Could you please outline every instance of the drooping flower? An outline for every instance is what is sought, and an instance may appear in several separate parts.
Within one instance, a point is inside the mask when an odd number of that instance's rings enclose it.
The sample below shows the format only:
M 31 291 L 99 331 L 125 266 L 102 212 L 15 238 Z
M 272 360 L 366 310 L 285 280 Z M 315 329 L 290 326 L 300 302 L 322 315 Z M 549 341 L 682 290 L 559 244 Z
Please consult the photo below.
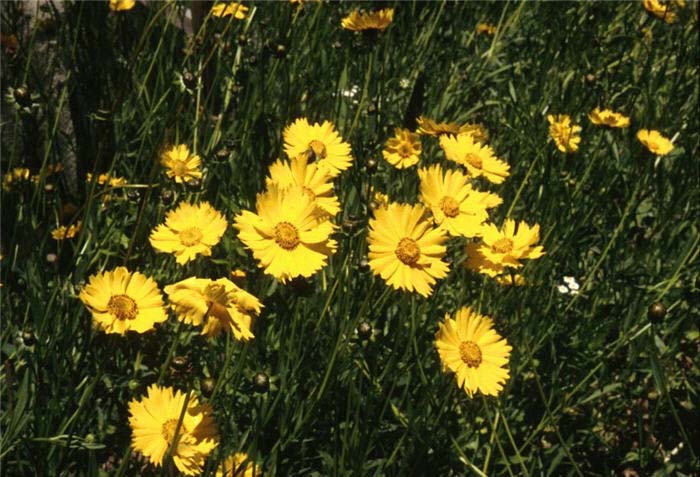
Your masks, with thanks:
M 184 264 L 193 259 L 198 255 L 210 256 L 212 247 L 219 243 L 228 225 L 223 215 L 215 209 L 207 202 L 196 204 L 183 203 L 176 209 L 167 213 L 165 223 L 157 226 L 152 232 L 149 238 L 150 243 L 157 251 L 174 254 L 177 264 Z
M 550 125 L 549 128 L 550 136 L 554 141 L 558 150 L 565 153 L 577 152 L 581 138 L 579 134 L 581 130 L 580 126 L 572 124 L 570 116 L 566 115 L 550 115 L 546 116 Z
M 479 34 L 493 35 L 495 34 L 497 30 L 496 26 L 491 24 L 485 23 L 479 23 L 476 28 L 476 33 Z
M 130 272 L 124 267 L 118 267 L 113 270 L 96 274 L 91 276 L 88 284 L 83 287 L 79 295 L 80 299 L 92 314 L 95 324 L 106 333 L 117 333 L 123 335 L 128 331 L 143 333 L 154 328 L 155 324 L 167 320 L 162 295 L 156 281 L 138 272 Z
M 421 143 L 418 134 L 413 133 L 406 129 L 396 128 L 394 137 L 388 139 L 383 154 L 384 159 L 398 169 L 403 169 L 415 165 L 419 160 L 422 149 Z
M 597 106 L 588 116 L 591 122 L 596 125 L 607 126 L 613 128 L 627 128 L 630 124 L 630 119 L 620 113 L 615 112 L 609 109 L 600 110 Z
M 507 366 L 512 348 L 493 328 L 493 322 L 489 317 L 480 315 L 474 312 L 468 307 L 464 307 L 457 311 L 454 319 L 447 314 L 437 333 L 435 342 L 444 370 L 455 373 L 457 384 L 471 397 L 478 391 L 485 395 L 498 396 L 510 374 Z
M 466 167 L 470 174 L 475 177 L 483 176 L 492 183 L 499 184 L 503 182 L 509 175 L 510 166 L 505 162 L 495 156 L 493 149 L 476 141 L 471 134 L 461 134 L 457 136 L 449 135 L 444 135 L 440 137 L 440 144 L 445 154 L 446 158 Z
M 115 11 L 127 11 L 131 9 L 135 6 L 135 0 L 109 0 L 109 6 L 110 10 Z
M 676 13 L 671 10 L 671 3 L 662 3 L 658 0 L 643 0 L 642 4 L 646 11 L 669 24 L 675 23 L 677 19 Z
M 642 129 L 638 131 L 637 136 L 638 140 L 651 152 L 659 156 L 663 156 L 668 154 L 675 148 L 672 142 L 658 131 L 653 130 Z
M 229 280 L 225 278 L 215 280 L 192 277 L 163 288 L 175 312 L 181 321 L 197 326 L 203 326 L 202 334 L 206 335 L 211 338 L 218 336 L 222 331 L 229 331 L 233 333 L 236 339 L 246 341 L 254 338 L 251 328 L 252 321 L 261 311 L 262 305 L 258 299 Z
M 242 20 L 246 18 L 249 8 L 237 2 L 218 2 L 213 6 L 212 6 L 210 11 L 212 15 L 218 17 L 222 17 L 233 16 L 235 19 Z
M 486 206 L 478 196 L 469 194 L 473 190 L 468 184 L 468 177 L 459 171 L 444 170 L 438 165 L 434 165 L 428 168 L 419 169 L 418 173 L 420 180 L 420 200 L 431 210 L 435 223 L 449 234 L 455 236 L 474 237 L 480 235 L 482 225 L 488 217 Z
M 330 238 L 334 228 L 327 215 L 309 196 L 297 188 L 281 189 L 276 184 L 271 184 L 267 191 L 257 196 L 256 207 L 257 213 L 244 210 L 236 217 L 234 227 L 239 230 L 239 238 L 253 253 L 260 266 L 267 273 L 285 282 L 297 276 L 309 277 L 326 265 L 328 257 L 334 253 L 337 247 L 336 241 Z
M 7 172 L 3 176 L 2 187 L 4 191 L 9 191 L 12 189 L 13 185 L 19 182 L 24 182 L 29 181 L 31 173 L 28 168 L 19 168 L 17 167 Z
M 176 183 L 181 183 L 189 181 L 191 179 L 201 179 L 202 177 L 200 156 L 190 153 L 189 146 L 182 144 L 165 149 L 161 155 L 161 163 L 166 169 L 166 175 L 170 178 L 174 179 Z
M 466 123 L 462 125 L 451 122 L 437 122 L 429 118 L 421 117 L 417 119 L 418 128 L 417 129 L 417 134 L 439 137 L 445 135 L 451 135 L 470 134 L 475 141 L 484 144 L 489 140 L 489 132 L 482 124 L 476 123 Z
M 251 461 L 246 453 L 236 452 L 225 459 L 217 469 L 216 473 L 216 477 L 259 477 L 261 474 L 261 469 L 255 462 Z
M 154 466 L 163 466 L 163 460 L 170 447 L 173 461 L 177 469 L 185 475 L 200 475 L 206 458 L 219 443 L 218 433 L 211 406 L 207 404 L 200 404 L 197 397 L 192 395 L 186 401 L 186 394 L 169 387 L 163 387 L 153 384 L 148 388 L 146 396 L 140 400 L 135 399 L 129 402 L 129 423 L 132 430 L 131 448 L 143 454 Z
M 500 230 L 493 224 L 488 224 L 484 226 L 482 233 L 483 244 L 479 249 L 486 259 L 496 264 L 516 268 L 522 266 L 519 260 L 524 259 L 535 259 L 544 255 L 543 246 L 534 246 L 539 240 L 539 224 L 530 227 L 526 222 L 519 222 L 516 233 L 516 222 L 508 218 Z
M 345 29 L 353 31 L 382 30 L 386 29 L 393 22 L 394 8 L 386 8 L 371 13 L 354 10 L 347 16 L 341 20 L 341 26 Z
M 375 218 L 370 219 L 368 239 L 369 247 L 369 266 L 373 273 L 382 277 L 388 285 L 396 289 L 415 291 L 425 297 L 429 296 L 437 279 L 443 278 L 448 274 L 449 266 L 441 260 L 446 252 L 445 242 L 447 237 L 443 229 L 434 229 L 424 216 L 426 211 L 422 205 L 414 205 L 393 203 L 384 208 L 374 210 Z
M 340 210 L 340 204 L 334 193 L 332 179 L 327 170 L 319 167 L 318 163 L 308 163 L 309 155 L 303 154 L 292 158 L 289 162 L 278 160 L 269 167 L 269 176 L 266 180 L 268 188 L 271 184 L 276 184 L 283 189 L 290 187 L 298 187 L 307 195 L 316 202 L 319 207 L 331 216 L 335 216 Z
M 62 225 L 52 231 L 51 234 L 52 238 L 59 241 L 67 239 L 72 239 L 80 232 L 82 225 L 81 221 L 79 221 L 67 227 L 64 225 Z
M 351 146 L 344 141 L 330 121 L 325 121 L 321 124 L 315 123 L 311 125 L 306 118 L 299 118 L 293 123 L 287 126 L 284 130 L 283 136 L 285 144 L 285 152 L 291 159 L 303 154 L 315 158 L 320 168 L 325 169 L 331 177 L 335 177 L 352 165 Z

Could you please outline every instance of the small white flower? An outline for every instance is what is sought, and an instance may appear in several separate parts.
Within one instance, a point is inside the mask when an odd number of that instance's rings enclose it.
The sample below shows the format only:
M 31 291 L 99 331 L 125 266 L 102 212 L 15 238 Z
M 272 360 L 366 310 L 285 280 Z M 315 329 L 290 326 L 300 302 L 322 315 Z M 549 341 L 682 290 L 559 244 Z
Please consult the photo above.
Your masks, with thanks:
M 558 291 L 563 294 L 568 294 L 569 292 L 569 290 L 567 286 L 565 285 L 558 285 L 557 288 Z
M 574 277 L 570 276 L 564 276 L 562 280 L 563 280 L 564 284 L 557 285 L 557 289 L 560 293 L 565 294 L 575 295 L 579 293 L 580 286 Z

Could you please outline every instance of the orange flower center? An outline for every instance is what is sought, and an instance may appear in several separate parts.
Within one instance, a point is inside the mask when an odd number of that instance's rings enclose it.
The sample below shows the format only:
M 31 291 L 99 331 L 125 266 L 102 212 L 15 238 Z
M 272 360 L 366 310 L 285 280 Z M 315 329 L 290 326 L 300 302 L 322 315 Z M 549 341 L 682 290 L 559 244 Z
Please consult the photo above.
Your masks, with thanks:
M 504 237 L 495 242 L 492 247 L 494 251 L 498 253 L 505 254 L 510 253 L 513 249 L 513 241 L 508 238 Z
M 164 439 L 170 444 L 172 444 L 176 429 L 177 429 L 178 419 L 170 419 L 163 423 L 161 429 L 161 433 Z M 179 435 L 181 436 L 184 431 L 184 424 L 180 426 Z
M 300 242 L 298 232 L 295 226 L 287 222 L 281 222 L 275 226 L 274 233 L 274 237 L 277 244 L 281 247 L 287 250 L 294 249 Z
M 195 227 L 191 227 L 180 232 L 179 237 L 181 244 L 187 247 L 190 247 L 199 244 L 203 236 L 201 230 Z
M 318 140 L 312 140 L 309 144 L 309 152 L 313 154 L 317 159 L 322 159 L 326 158 L 327 153 L 325 144 Z
M 413 155 L 413 150 L 412 145 L 408 142 L 402 142 L 398 148 L 397 153 L 404 159 L 409 157 Z
M 481 169 L 483 165 L 483 163 L 482 159 L 478 154 L 472 153 L 468 153 L 465 157 L 465 161 L 469 164 L 473 166 L 474 168 Z
M 416 242 L 412 238 L 405 237 L 399 242 L 398 246 L 395 251 L 396 256 L 405 264 L 410 265 L 415 265 L 420 257 L 420 249 Z
M 138 312 L 138 308 L 136 302 L 129 296 L 123 294 L 119 295 L 112 295 L 107 305 L 108 311 L 118 319 L 122 321 L 134 319 Z
M 459 203 L 453 198 L 449 196 L 445 196 L 440 201 L 439 205 L 444 214 L 448 217 L 455 217 L 459 215 Z
M 482 360 L 482 355 L 481 351 L 479 347 L 475 342 L 471 341 L 462 341 L 459 346 L 459 351 L 461 360 L 468 366 L 473 368 L 477 368 L 481 364 Z
M 170 167 L 175 176 L 184 176 L 188 173 L 188 168 L 186 162 L 180 160 L 176 160 L 172 162 L 171 167 Z

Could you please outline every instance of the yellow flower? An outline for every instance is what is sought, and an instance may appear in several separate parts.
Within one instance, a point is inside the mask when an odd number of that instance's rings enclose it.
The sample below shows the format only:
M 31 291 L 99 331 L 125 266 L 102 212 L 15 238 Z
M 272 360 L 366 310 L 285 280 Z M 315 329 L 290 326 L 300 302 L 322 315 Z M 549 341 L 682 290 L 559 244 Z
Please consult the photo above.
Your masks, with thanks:
M 596 107 L 589 115 L 590 120 L 593 124 L 607 126 L 613 128 L 627 128 L 630 124 L 630 118 L 609 109 L 600 110 Z
M 403 169 L 415 165 L 419 160 L 422 149 L 421 143 L 418 134 L 413 133 L 406 129 L 395 128 L 395 136 L 389 139 L 386 144 L 383 154 L 384 159 L 398 169 Z
M 217 2 L 211 9 L 211 13 L 213 16 L 220 17 L 234 16 L 235 19 L 242 20 L 246 18 L 249 8 L 239 3 L 235 2 Z
M 135 0 L 109 0 L 109 6 L 110 10 L 115 11 L 126 11 L 132 9 L 135 5 Z
M 236 217 L 234 227 L 239 230 L 239 238 L 253 253 L 261 268 L 267 273 L 285 282 L 297 276 L 309 277 L 326 265 L 328 257 L 334 253 L 337 247 L 336 241 L 330 238 L 334 228 L 327 215 L 309 196 L 297 188 L 281 189 L 276 184 L 271 184 L 266 193 L 258 194 L 256 204 L 257 213 L 243 211 Z
M 373 202 L 376 204 L 377 208 L 385 208 L 389 205 L 390 201 L 389 196 L 386 194 L 379 191 L 375 191 L 374 194 L 373 198 Z
M 325 121 L 321 124 L 315 123 L 311 125 L 306 118 L 301 118 L 286 127 L 283 134 L 286 155 L 291 158 L 304 154 L 314 158 L 318 163 L 319 167 L 325 169 L 331 177 L 335 177 L 351 166 L 352 160 L 350 145 L 344 141 L 331 122 Z
M 440 259 L 446 254 L 445 242 L 447 237 L 442 229 L 433 229 L 429 221 L 424 218 L 426 211 L 423 206 L 393 203 L 384 208 L 374 210 L 375 218 L 369 220 L 369 232 L 368 236 L 369 250 L 369 265 L 373 273 L 380 276 L 390 286 L 396 289 L 404 289 L 408 291 L 415 291 L 425 297 L 429 296 L 437 279 L 443 278 L 448 274 L 449 266 Z
M 333 183 L 327 170 L 319 168 L 317 163 L 308 164 L 308 155 L 303 154 L 299 156 L 292 158 L 290 162 L 277 161 L 270 166 L 269 172 L 270 176 L 266 180 L 267 185 L 276 184 L 282 189 L 290 187 L 298 187 L 315 202 L 320 208 L 331 216 L 335 216 L 340 210 L 340 203 L 333 193 Z
M 651 152 L 659 156 L 663 156 L 669 154 L 674 148 L 673 143 L 659 132 L 655 130 L 642 129 L 638 131 L 637 136 L 638 140 Z
M 97 183 L 100 185 L 104 185 L 108 183 L 111 187 L 115 188 L 128 184 L 125 178 L 117 176 L 113 176 L 109 174 L 99 174 L 97 178 Z M 87 178 L 87 182 L 91 182 L 93 177 L 91 173 L 87 173 L 86 178 Z
M 495 277 L 504 272 L 505 268 L 502 264 L 493 262 L 487 259 L 483 253 L 479 250 L 480 246 L 478 243 L 470 243 L 465 246 L 465 253 L 468 255 L 464 262 L 465 268 L 491 277 Z
M 440 137 L 440 144 L 447 158 L 466 167 L 470 174 L 475 177 L 483 176 L 489 181 L 496 184 L 502 183 L 509 175 L 510 166 L 506 163 L 495 156 L 494 151 L 488 146 L 482 144 L 475 140 L 471 134 L 461 134 L 457 136 L 449 135 L 444 135 Z
M 168 387 L 163 387 L 153 384 L 147 389 L 147 396 L 140 400 L 133 399 L 129 403 L 129 423 L 132 430 L 131 448 L 142 454 L 154 465 L 161 466 L 169 448 L 172 447 L 172 458 L 177 469 L 185 475 L 200 475 L 206 458 L 218 444 L 219 438 L 210 404 L 199 404 L 197 397 L 192 394 L 186 403 L 186 394 Z
M 166 149 L 161 155 L 161 164 L 167 169 L 166 173 L 168 177 L 174 179 L 176 183 L 182 183 L 192 179 L 198 179 L 202 178 L 202 173 L 200 169 L 201 165 L 201 160 L 199 156 L 191 153 L 187 145 L 182 144 Z
M 3 175 L 3 179 L 2 186 L 3 190 L 7 191 L 11 190 L 13 184 L 17 182 L 28 181 L 30 178 L 30 170 L 27 168 L 14 168 L 10 171 L 9 171 Z
M 507 343 L 493 328 L 493 321 L 488 317 L 477 314 L 468 307 L 464 307 L 458 310 L 454 320 L 447 314 L 444 322 L 440 325 L 435 342 L 444 370 L 455 373 L 458 386 L 462 388 L 471 397 L 478 391 L 486 395 L 498 396 L 504 384 L 509 377 L 509 371 L 507 367 L 512 348 Z
M 495 25 L 484 23 L 479 23 L 476 28 L 476 33 L 481 34 L 493 35 L 496 33 L 497 29 Z
M 482 234 L 483 244 L 479 249 L 486 259 L 494 263 L 511 267 L 521 267 L 520 259 L 535 259 L 544 255 L 543 246 L 533 246 L 539 239 L 539 223 L 531 227 L 526 223 L 521 221 L 516 228 L 515 220 L 507 219 L 501 231 L 493 224 L 488 224 L 484 226 Z
M 419 169 L 418 173 L 420 180 L 420 199 L 432 212 L 435 223 L 449 234 L 455 236 L 473 237 L 480 235 L 482 224 L 488 217 L 485 204 L 480 201 L 480 197 L 469 194 L 473 190 L 468 184 L 468 177 L 460 172 L 449 170 L 445 171 L 438 165 L 434 165 L 426 169 Z
M 669 3 L 663 4 L 657 0 L 643 0 L 643 7 L 651 14 L 661 19 L 667 23 L 670 24 L 674 23 L 677 19 L 675 12 L 671 11 L 671 6 Z
M 225 459 L 217 469 L 216 473 L 216 477 L 259 477 L 261 474 L 261 468 L 249 459 L 248 455 L 240 452 L 236 452 Z
M 467 123 L 460 125 L 455 123 L 439 122 L 421 116 L 417 120 L 418 127 L 416 133 L 423 135 L 428 135 L 438 137 L 445 135 L 450 135 L 471 134 L 473 139 L 481 143 L 486 143 L 489 138 L 489 132 L 482 124 L 476 123 Z
M 81 229 L 82 223 L 79 221 L 67 227 L 64 225 L 62 225 L 52 231 L 51 235 L 54 240 L 59 240 L 70 239 L 74 238 Z
M 511 274 L 499 275 L 501 276 L 496 277 L 496 282 L 503 286 L 525 286 L 526 282 L 523 276 L 519 274 L 509 275 Z
M 547 118 L 550 125 L 549 129 L 550 135 L 554 141 L 558 150 L 565 153 L 577 152 L 581 138 L 579 134 L 581 127 L 571 123 L 571 118 L 567 115 L 553 115 L 549 114 Z
M 198 255 L 210 256 L 212 247 L 219 243 L 228 225 L 223 215 L 216 210 L 207 202 L 196 204 L 183 203 L 175 210 L 168 212 L 165 223 L 157 226 L 152 232 L 149 238 L 151 245 L 159 252 L 171 253 L 176 257 L 177 264 L 184 264 L 193 259 Z
M 231 331 L 238 340 L 246 341 L 255 338 L 250 328 L 253 318 L 260 313 L 262 305 L 257 298 L 240 288 L 231 281 L 225 278 L 215 280 L 192 277 L 164 288 L 173 309 L 181 321 L 197 326 L 203 325 L 203 334 L 211 338 L 218 336 L 222 331 Z
M 167 319 L 161 292 L 154 280 L 138 272 L 131 273 L 124 267 L 117 267 L 116 269 L 91 276 L 88 284 L 83 287 L 79 295 L 80 299 L 92 314 L 95 324 L 107 333 L 116 333 L 124 335 L 128 331 L 143 333 L 154 328 L 154 325 Z
M 353 31 L 380 30 L 384 30 L 390 25 L 393 20 L 394 12 L 394 8 L 388 8 L 369 13 L 361 12 L 357 10 L 353 10 L 349 15 L 342 19 L 341 24 L 343 28 Z

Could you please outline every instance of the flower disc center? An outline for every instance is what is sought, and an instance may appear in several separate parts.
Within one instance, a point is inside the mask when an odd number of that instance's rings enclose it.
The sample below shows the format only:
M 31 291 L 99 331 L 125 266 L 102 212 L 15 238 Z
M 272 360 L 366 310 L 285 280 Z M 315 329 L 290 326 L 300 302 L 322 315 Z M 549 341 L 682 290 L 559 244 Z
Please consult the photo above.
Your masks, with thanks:
M 274 233 L 274 237 L 277 244 L 281 247 L 287 250 L 294 249 L 300 242 L 298 232 L 295 226 L 287 222 L 280 222 L 275 226 Z
M 170 444 L 172 444 L 174 436 L 175 436 L 175 432 L 177 428 L 178 419 L 170 419 L 163 423 L 161 429 L 161 433 L 164 439 Z M 182 435 L 184 429 L 184 425 L 181 425 L 179 434 Z
M 171 168 L 173 172 L 176 176 L 184 176 L 187 174 L 188 170 L 187 164 L 183 161 L 179 160 L 174 160 L 171 165 Z
M 511 239 L 504 237 L 495 242 L 492 247 L 495 252 L 504 254 L 509 253 L 513 250 L 513 243 Z
M 129 296 L 123 294 L 121 295 L 113 295 L 110 299 L 107 305 L 107 308 L 109 312 L 120 320 L 131 320 L 135 318 L 138 312 L 138 308 L 136 302 Z
M 465 157 L 465 161 L 472 166 L 478 169 L 482 169 L 483 163 L 482 159 L 478 154 L 472 153 L 468 153 Z
M 441 200 L 439 204 L 440 208 L 446 216 L 451 218 L 455 217 L 459 215 L 459 204 L 454 198 L 449 196 L 444 196 Z
M 471 341 L 465 341 L 460 343 L 459 348 L 460 357 L 462 361 L 470 367 L 475 368 L 481 364 L 482 360 L 482 355 L 481 351 L 479 347 L 475 342 Z
M 410 157 L 413 153 L 413 149 L 410 143 L 406 142 L 402 142 L 399 147 L 397 152 L 403 159 Z
M 191 227 L 180 232 L 179 237 L 181 244 L 187 247 L 199 244 L 203 236 L 202 231 L 195 227 Z
M 309 144 L 309 151 L 312 152 L 316 159 L 322 159 L 326 158 L 327 153 L 325 144 L 318 140 L 312 140 Z
M 412 238 L 405 237 L 399 242 L 398 246 L 395 251 L 396 256 L 405 264 L 410 265 L 415 265 L 418 261 L 420 257 L 420 249 L 416 242 Z

